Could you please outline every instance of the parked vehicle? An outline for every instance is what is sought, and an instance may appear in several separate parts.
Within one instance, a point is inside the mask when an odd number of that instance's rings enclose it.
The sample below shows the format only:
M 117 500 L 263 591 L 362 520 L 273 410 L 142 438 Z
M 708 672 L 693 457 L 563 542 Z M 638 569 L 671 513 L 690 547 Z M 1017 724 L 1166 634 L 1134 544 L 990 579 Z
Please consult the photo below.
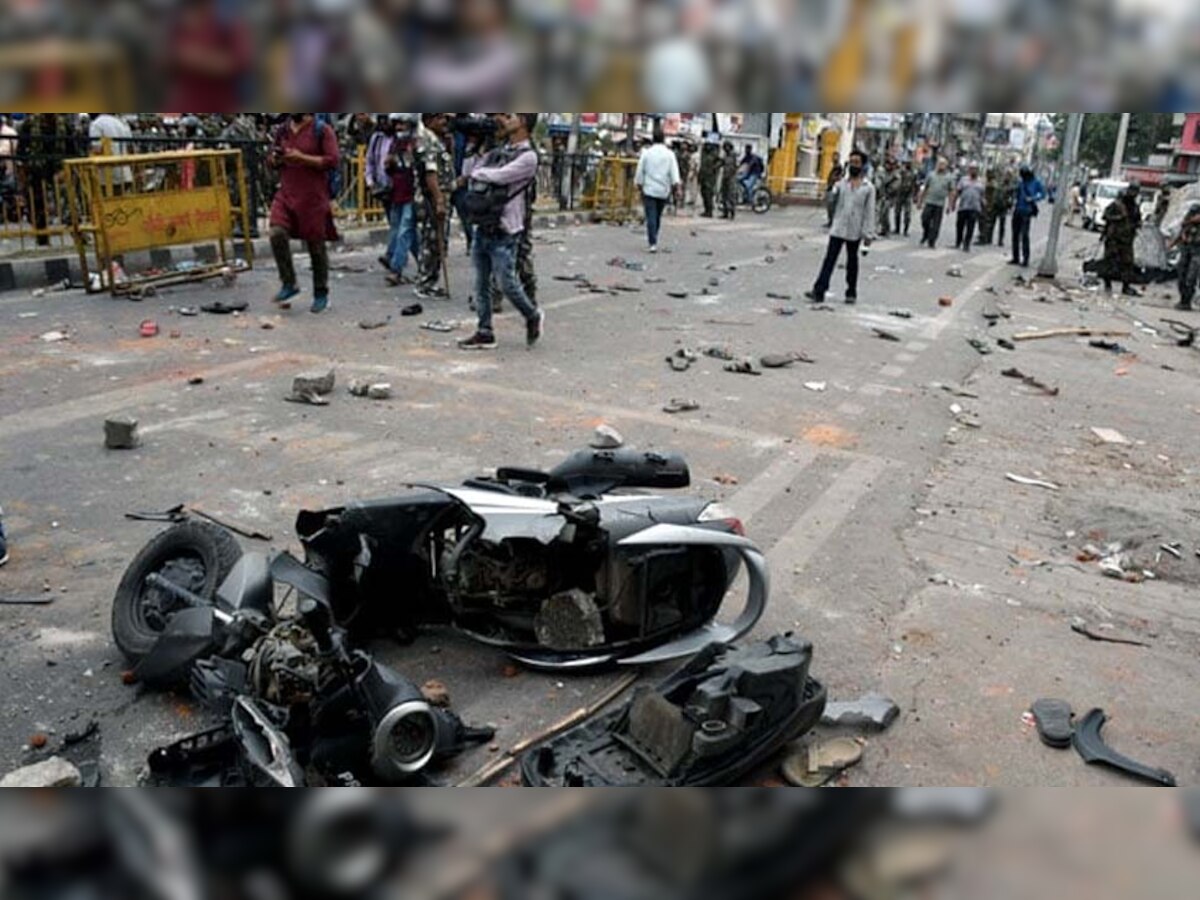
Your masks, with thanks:
M 691 476 L 681 456 L 623 451 L 579 451 L 550 473 L 510 468 L 456 487 L 414 487 L 398 497 L 299 513 L 296 529 L 306 554 L 303 565 L 287 568 L 288 584 L 328 607 L 337 625 L 361 636 L 395 635 L 407 640 L 424 626 L 448 625 L 533 667 L 552 669 L 588 668 L 612 663 L 647 664 L 688 657 L 712 643 L 727 644 L 747 633 L 761 617 L 768 599 L 769 579 L 763 553 L 743 535 L 742 524 L 719 505 L 697 497 L 660 495 L 647 490 L 687 487 Z M 149 651 L 182 605 L 178 592 L 163 587 L 168 582 L 210 602 L 242 553 L 230 533 L 185 522 L 161 534 L 131 563 L 114 600 L 113 629 L 118 647 L 135 662 Z M 744 562 L 749 576 L 745 606 L 731 623 L 714 620 Z
M 1083 214 L 1083 227 L 1088 230 L 1095 230 L 1103 226 L 1104 213 L 1108 206 L 1122 194 L 1130 186 L 1128 182 L 1109 179 L 1099 179 L 1088 183 L 1085 196 Z

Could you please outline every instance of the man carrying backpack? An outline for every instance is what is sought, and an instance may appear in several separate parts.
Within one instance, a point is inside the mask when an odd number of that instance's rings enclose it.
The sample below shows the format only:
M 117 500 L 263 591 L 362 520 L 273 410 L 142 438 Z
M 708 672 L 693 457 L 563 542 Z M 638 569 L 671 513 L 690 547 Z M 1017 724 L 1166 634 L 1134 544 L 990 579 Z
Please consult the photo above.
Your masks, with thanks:
M 333 219 L 330 172 L 339 166 L 339 154 L 336 135 L 331 127 L 322 123 L 319 128 L 313 113 L 292 113 L 276 132 L 268 158 L 270 167 L 280 170 L 280 184 L 273 201 L 270 214 L 270 242 L 281 280 L 281 287 L 273 301 L 282 309 L 290 308 L 292 299 L 300 293 L 290 243 L 294 238 L 305 242 L 311 259 L 314 285 L 311 312 L 320 313 L 329 308 L 329 260 L 326 242 L 339 239 Z
M 505 141 L 503 146 L 489 153 L 459 180 L 468 187 L 463 205 L 476 231 L 472 251 L 478 324 L 476 334 L 458 343 L 463 350 L 487 350 L 496 348 L 490 282 L 493 272 L 497 273 L 502 292 L 526 320 L 526 345 L 532 348 L 542 336 L 545 315 L 529 298 L 516 272 L 516 260 L 519 241 L 527 226 L 526 214 L 528 193 L 536 181 L 538 157 L 530 142 L 530 133 L 537 120 L 537 114 L 500 113 L 496 117 L 499 137 Z

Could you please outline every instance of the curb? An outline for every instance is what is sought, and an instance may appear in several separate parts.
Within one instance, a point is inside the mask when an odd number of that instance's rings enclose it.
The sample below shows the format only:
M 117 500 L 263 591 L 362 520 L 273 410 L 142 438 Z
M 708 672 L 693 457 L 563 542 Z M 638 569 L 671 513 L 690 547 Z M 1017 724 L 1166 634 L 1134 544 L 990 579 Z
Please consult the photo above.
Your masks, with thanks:
M 68 280 L 77 284 L 83 281 L 77 253 L 66 255 L 7 261 L 0 261 L 0 293 L 49 287 Z M 180 262 L 193 261 L 204 263 L 216 262 L 219 258 L 219 246 L 214 243 L 189 246 L 182 245 L 125 254 L 125 268 L 136 271 L 151 268 L 168 268 Z M 364 228 L 343 232 L 339 243 L 344 246 L 364 246 L 374 244 L 386 244 L 389 233 L 387 229 Z M 271 253 L 268 238 L 260 237 L 252 240 L 255 260 L 270 259 Z M 235 257 L 241 248 L 241 241 L 234 241 L 233 249 Z
M 0 260 L 0 293 L 49 287 L 68 280 L 78 284 L 83 281 L 77 252 L 64 250 L 61 255 L 4 261 Z M 167 247 L 125 254 L 126 269 L 135 271 L 151 268 L 165 269 L 184 261 L 215 262 L 219 257 L 218 244 Z M 387 244 L 389 229 L 376 227 L 344 230 L 339 243 L 343 246 L 359 246 Z M 554 215 L 543 214 L 534 216 L 534 228 L 545 230 L 589 224 L 590 217 L 581 213 L 563 213 Z M 268 238 L 260 237 L 253 240 L 255 260 L 269 259 L 271 254 Z M 240 248 L 240 241 L 234 241 L 234 255 Z

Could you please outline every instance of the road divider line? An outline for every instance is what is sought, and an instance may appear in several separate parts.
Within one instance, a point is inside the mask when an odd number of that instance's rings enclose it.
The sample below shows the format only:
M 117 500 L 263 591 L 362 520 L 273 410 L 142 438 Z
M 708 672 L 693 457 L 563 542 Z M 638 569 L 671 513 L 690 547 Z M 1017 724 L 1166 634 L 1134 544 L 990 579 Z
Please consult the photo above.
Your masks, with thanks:
M 806 568 L 818 550 L 831 538 L 854 511 L 862 499 L 874 488 L 876 480 L 886 471 L 890 464 L 887 460 L 877 457 L 862 457 L 836 476 L 829 488 L 817 498 L 777 541 L 767 554 L 768 563 L 783 583 L 784 575 Z M 794 592 L 776 591 L 776 603 L 783 596 L 796 596 Z

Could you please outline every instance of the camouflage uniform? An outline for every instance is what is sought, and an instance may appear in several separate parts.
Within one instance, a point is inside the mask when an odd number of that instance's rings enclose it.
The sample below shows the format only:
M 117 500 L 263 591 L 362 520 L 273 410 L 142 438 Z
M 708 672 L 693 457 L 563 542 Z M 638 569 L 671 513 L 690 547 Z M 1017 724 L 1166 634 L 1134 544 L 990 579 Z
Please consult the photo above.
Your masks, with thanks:
M 722 166 L 721 159 L 721 151 L 719 145 L 707 143 L 702 146 L 699 179 L 703 210 L 702 215 L 711 218 L 714 213 L 717 185 Z
M 731 219 L 735 217 L 739 188 L 737 180 L 737 174 L 739 167 L 739 160 L 735 151 L 731 148 L 721 157 L 721 201 L 722 217 Z
M 898 197 L 900 186 L 900 174 L 892 161 L 887 162 L 880 176 L 877 188 L 877 232 L 880 237 L 887 237 L 891 231 L 891 214 Z
M 1136 206 L 1123 196 L 1109 204 L 1104 213 L 1104 229 L 1102 237 L 1104 244 L 1104 252 L 1101 275 L 1107 287 L 1111 289 L 1112 281 L 1122 281 L 1126 294 L 1131 291 L 1130 284 L 1135 275 L 1134 244 L 1140 223 Z
M 1200 282 L 1200 204 L 1195 204 L 1190 207 L 1182 225 L 1179 240 L 1181 251 L 1178 264 L 1180 299 L 1178 309 L 1191 310 L 1197 287 Z
M 995 229 L 996 222 L 995 205 L 995 196 L 998 189 L 989 172 L 985 176 L 985 185 L 981 211 L 979 217 L 977 246 L 991 245 Z
M 686 206 L 687 198 L 687 187 L 690 175 L 691 151 L 687 144 L 681 142 L 676 145 L 674 152 L 677 160 L 681 180 L 678 207 L 682 208 Z
M 1005 223 L 1014 204 L 1017 185 L 1017 179 L 1011 169 L 1006 169 L 1000 177 L 998 186 L 993 195 L 993 201 L 990 213 L 996 225 L 996 244 L 1000 247 L 1004 247 Z
M 899 181 L 896 196 L 895 215 L 894 219 L 895 233 L 908 235 L 911 225 L 913 203 L 917 192 L 917 176 L 910 165 L 899 170 Z
M 428 174 L 435 175 L 448 213 L 455 180 L 453 155 L 440 137 L 430 130 L 424 128 L 418 136 L 415 152 L 415 164 L 417 175 L 419 200 L 416 204 L 420 245 L 417 285 L 418 290 L 440 294 L 445 290 L 439 285 L 442 275 L 442 253 L 449 238 L 446 229 L 447 219 L 438 220 L 434 206 L 434 200 L 424 185 Z M 443 232 L 439 236 L 439 226 Z

